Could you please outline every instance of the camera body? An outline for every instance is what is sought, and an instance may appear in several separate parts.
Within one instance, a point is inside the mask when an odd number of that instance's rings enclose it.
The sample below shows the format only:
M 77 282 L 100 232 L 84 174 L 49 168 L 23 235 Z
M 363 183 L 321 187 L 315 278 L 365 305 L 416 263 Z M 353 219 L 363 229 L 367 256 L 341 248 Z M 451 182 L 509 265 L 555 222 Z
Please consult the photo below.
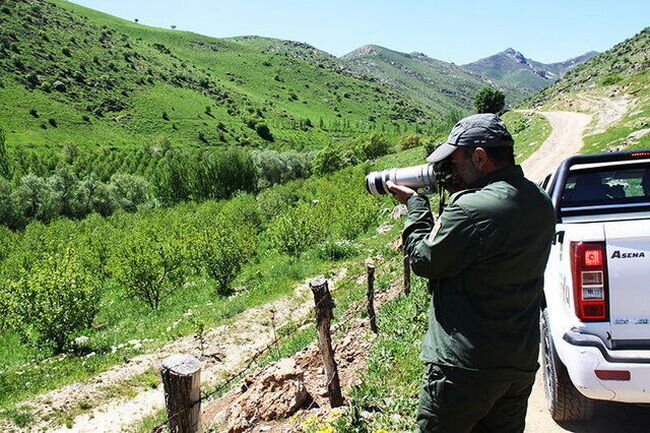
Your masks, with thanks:
M 434 164 L 425 164 L 402 168 L 395 168 L 372 172 L 367 175 L 365 179 L 366 188 L 369 193 L 375 195 L 389 194 L 390 192 L 385 183 L 390 180 L 396 184 L 409 187 L 413 189 L 422 189 L 423 194 L 432 194 L 440 187 L 450 186 L 457 182 L 452 175 L 451 164 L 447 159 Z

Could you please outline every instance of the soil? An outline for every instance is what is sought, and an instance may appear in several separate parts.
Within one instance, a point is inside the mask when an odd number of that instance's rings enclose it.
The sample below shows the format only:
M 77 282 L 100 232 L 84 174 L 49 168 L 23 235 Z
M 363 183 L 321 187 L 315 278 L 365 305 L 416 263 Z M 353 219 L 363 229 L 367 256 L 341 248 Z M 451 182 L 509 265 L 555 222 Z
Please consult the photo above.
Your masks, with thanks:
M 19 404 L 32 408 L 35 420 L 29 427 L 29 431 L 76 432 L 120 432 L 164 407 L 164 397 L 162 388 L 132 390 L 128 386 L 122 391 L 131 396 L 115 397 L 115 390 L 132 378 L 153 368 L 159 368 L 164 358 L 175 353 L 187 353 L 196 356 L 202 363 L 202 385 L 207 388 L 240 369 L 257 352 L 273 341 L 274 333 L 269 321 L 273 310 L 275 327 L 278 328 L 292 321 L 298 321 L 307 317 L 313 309 L 313 302 L 307 280 L 295 287 L 293 296 L 284 297 L 258 308 L 250 309 L 234 318 L 232 322 L 206 332 L 204 348 L 202 354 L 195 336 L 188 336 L 175 341 L 155 351 L 129 359 L 127 363 L 116 366 L 86 381 L 69 385 L 41 395 L 30 401 L 24 401 Z M 92 409 L 73 418 L 71 427 L 54 425 L 57 411 L 70 412 L 78 409 L 80 402 L 92 405 Z M 328 280 L 332 290 L 348 271 L 344 267 Z M 3 425 L 0 420 L 0 429 L 4 432 L 19 432 L 24 430 L 11 425 Z

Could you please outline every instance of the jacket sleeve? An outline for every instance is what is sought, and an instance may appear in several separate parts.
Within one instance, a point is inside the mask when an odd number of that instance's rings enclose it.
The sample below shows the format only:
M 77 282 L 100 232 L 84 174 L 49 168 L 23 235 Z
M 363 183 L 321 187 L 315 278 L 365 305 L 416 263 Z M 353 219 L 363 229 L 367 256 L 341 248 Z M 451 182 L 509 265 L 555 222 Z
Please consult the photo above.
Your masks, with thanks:
M 454 203 L 448 205 L 444 210 L 438 222 L 434 224 L 434 220 L 427 200 L 424 196 L 416 195 L 407 200 L 408 216 L 402 236 L 406 251 L 410 258 L 411 267 L 416 275 L 432 279 L 443 279 L 456 276 L 470 265 L 477 257 L 481 246 L 480 235 L 473 221 L 461 207 Z

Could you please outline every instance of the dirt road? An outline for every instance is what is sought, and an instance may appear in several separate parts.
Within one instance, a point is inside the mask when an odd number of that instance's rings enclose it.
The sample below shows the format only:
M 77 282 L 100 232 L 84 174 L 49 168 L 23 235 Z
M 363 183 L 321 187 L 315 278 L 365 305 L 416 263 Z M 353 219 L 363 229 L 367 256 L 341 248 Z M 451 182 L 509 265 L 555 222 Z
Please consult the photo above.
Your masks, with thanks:
M 564 159 L 574 154 L 578 153 L 583 144 L 582 137 L 585 127 L 592 121 L 592 116 L 587 114 L 572 112 L 552 111 L 550 112 L 538 112 L 548 120 L 552 128 L 552 132 L 548 138 L 533 155 L 523 162 L 522 167 L 527 178 L 537 182 L 540 181 L 560 163 Z
M 650 407 L 644 407 L 612 403 L 597 403 L 594 419 L 586 422 L 556 423 L 551 417 L 546 407 L 542 374 L 541 369 L 537 375 L 536 382 L 529 403 L 529 407 L 526 420 L 526 433 L 574 432 L 579 433 L 618 433 L 650 431 Z M 547 118 L 553 128 L 549 137 L 535 153 L 522 164 L 526 176 L 532 180 L 539 181 L 550 172 L 565 158 L 579 152 L 583 144 L 582 139 L 585 127 L 591 122 L 591 116 L 586 114 L 570 112 L 538 112 Z

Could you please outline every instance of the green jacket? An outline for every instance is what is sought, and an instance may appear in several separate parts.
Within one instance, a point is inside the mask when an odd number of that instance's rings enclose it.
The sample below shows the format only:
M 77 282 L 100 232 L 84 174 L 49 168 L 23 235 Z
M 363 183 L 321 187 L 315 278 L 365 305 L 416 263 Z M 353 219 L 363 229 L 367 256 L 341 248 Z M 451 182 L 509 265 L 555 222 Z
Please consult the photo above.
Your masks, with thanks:
M 432 294 L 429 312 L 429 327 L 423 344 L 422 361 L 470 369 L 496 369 L 528 371 L 536 371 L 539 340 L 539 312 L 544 270 L 554 234 L 555 216 L 550 199 L 542 189 L 524 177 L 520 166 L 511 166 L 499 170 L 479 180 L 472 189 L 463 190 L 452 195 L 436 225 L 426 197 L 417 194 L 407 201 L 408 216 L 403 235 L 404 244 L 415 274 L 429 279 L 429 288 Z

